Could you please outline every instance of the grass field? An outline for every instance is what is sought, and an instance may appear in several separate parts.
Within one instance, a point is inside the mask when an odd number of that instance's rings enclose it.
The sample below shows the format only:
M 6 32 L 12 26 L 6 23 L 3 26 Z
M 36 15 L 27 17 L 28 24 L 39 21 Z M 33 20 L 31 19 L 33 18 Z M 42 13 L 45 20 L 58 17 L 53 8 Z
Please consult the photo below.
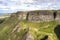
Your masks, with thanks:
M 21 21 L 20 24 L 22 28 L 30 28 L 30 30 L 29 30 L 31 34 L 35 37 L 35 40 L 40 40 L 41 36 L 42 38 L 46 35 L 48 35 L 50 38 L 50 40 L 58 40 L 58 39 L 55 33 L 54 32 L 55 27 L 60 24 L 60 22 L 53 21 L 49 22 L 41 22 L 41 23 L 29 22 L 25 20 L 26 21 Z M 39 37 L 40 37 L 40 38 L 39 39 Z
M 58 39 L 54 31 L 55 27 L 58 25 L 60 25 L 60 22 L 55 21 L 47 22 L 43 22 L 37 23 L 33 22 L 29 22 L 26 20 L 19 21 L 17 18 L 17 17 L 13 18 L 6 18 L 3 23 L 0 24 L 0 40 L 23 40 L 24 36 L 29 32 L 34 38 L 34 40 L 42 40 L 40 39 L 44 38 L 44 36 L 48 35 L 49 36 L 49 40 L 58 40 Z M 20 28 L 19 32 L 16 31 Z M 16 28 L 16 30 L 13 29 Z M 15 27 L 18 26 L 17 28 Z M 29 31 L 28 29 L 29 27 Z M 12 31 L 13 31 L 13 32 L 12 33 Z

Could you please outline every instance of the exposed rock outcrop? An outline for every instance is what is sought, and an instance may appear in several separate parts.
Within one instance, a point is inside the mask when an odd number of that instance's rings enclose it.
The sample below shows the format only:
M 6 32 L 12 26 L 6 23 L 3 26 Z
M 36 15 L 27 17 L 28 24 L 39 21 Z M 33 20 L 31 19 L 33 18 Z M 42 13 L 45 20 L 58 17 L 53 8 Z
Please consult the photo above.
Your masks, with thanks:
M 52 20 L 60 21 L 60 12 L 55 11 L 54 13 L 54 11 L 50 11 L 44 10 L 46 11 L 42 10 L 43 11 L 39 10 L 41 11 L 32 11 L 22 12 L 24 11 L 21 12 L 13 13 L 13 16 L 16 17 L 17 16 L 19 20 L 24 20 L 25 19 L 31 22 L 45 22 L 54 21 Z

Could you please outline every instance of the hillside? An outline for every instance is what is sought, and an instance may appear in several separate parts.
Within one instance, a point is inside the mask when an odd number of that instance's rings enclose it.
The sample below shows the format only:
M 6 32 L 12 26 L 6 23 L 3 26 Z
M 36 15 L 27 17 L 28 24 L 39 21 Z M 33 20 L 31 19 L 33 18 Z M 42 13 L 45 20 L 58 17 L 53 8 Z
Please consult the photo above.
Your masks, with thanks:
M 11 16 L 3 19 L 0 19 L 2 21 L 4 21 L 0 23 L 0 40 L 60 40 L 60 34 L 58 34 L 60 31 L 59 30 L 60 26 L 60 22 L 59 21 L 55 21 L 54 19 L 54 21 L 44 22 L 33 22 L 29 21 L 26 19 L 20 20 L 18 15 L 20 14 L 17 15 L 17 13 L 13 13 L 15 14 L 11 14 Z M 23 16 L 22 18 L 24 18 Z M 58 27 L 58 28 L 57 29 L 57 27 Z

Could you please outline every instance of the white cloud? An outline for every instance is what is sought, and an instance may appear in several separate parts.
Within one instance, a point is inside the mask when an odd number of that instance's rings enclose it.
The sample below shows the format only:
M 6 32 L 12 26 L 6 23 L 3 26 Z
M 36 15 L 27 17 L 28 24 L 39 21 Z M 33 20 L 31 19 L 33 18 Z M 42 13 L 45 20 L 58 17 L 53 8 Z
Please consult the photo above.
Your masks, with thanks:
M 35 1 L 33 0 L 10 0 L 13 1 L 24 2 L 26 2 L 31 3 Z
M 26 11 L 26 10 L 29 11 L 29 10 L 47 10 L 47 9 L 49 10 L 49 9 L 60 9 L 60 4 L 59 1 L 55 0 L 55 1 L 52 1 L 52 0 L 31 0 L 29 1 L 29 0 L 9 0 L 8 2 L 7 0 L 2 0 L 3 2 L 2 4 L 0 4 L 0 10 L 7 10 L 8 11 L 8 10 L 11 10 L 11 11 L 19 11 L 20 10 L 20 11 L 23 10 L 23 11 Z M 3 3 L 6 3 L 6 4 Z M 6 5 L 6 4 L 8 4 Z

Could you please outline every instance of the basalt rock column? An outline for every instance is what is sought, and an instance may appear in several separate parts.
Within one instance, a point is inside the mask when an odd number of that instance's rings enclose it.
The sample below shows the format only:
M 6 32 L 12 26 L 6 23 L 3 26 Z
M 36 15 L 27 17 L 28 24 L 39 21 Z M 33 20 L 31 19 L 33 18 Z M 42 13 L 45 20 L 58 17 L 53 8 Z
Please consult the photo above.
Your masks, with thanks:
M 59 21 L 60 21 L 60 12 L 57 12 L 56 19 L 54 20 Z
M 28 12 L 20 12 L 22 11 L 18 12 L 17 11 L 18 17 L 19 20 L 23 20 L 26 19 L 27 13 Z
M 48 11 L 31 11 L 33 12 L 29 12 L 29 16 L 28 19 L 29 21 L 38 22 L 44 22 L 53 21 L 54 19 L 53 12 L 51 11 L 52 12 Z

